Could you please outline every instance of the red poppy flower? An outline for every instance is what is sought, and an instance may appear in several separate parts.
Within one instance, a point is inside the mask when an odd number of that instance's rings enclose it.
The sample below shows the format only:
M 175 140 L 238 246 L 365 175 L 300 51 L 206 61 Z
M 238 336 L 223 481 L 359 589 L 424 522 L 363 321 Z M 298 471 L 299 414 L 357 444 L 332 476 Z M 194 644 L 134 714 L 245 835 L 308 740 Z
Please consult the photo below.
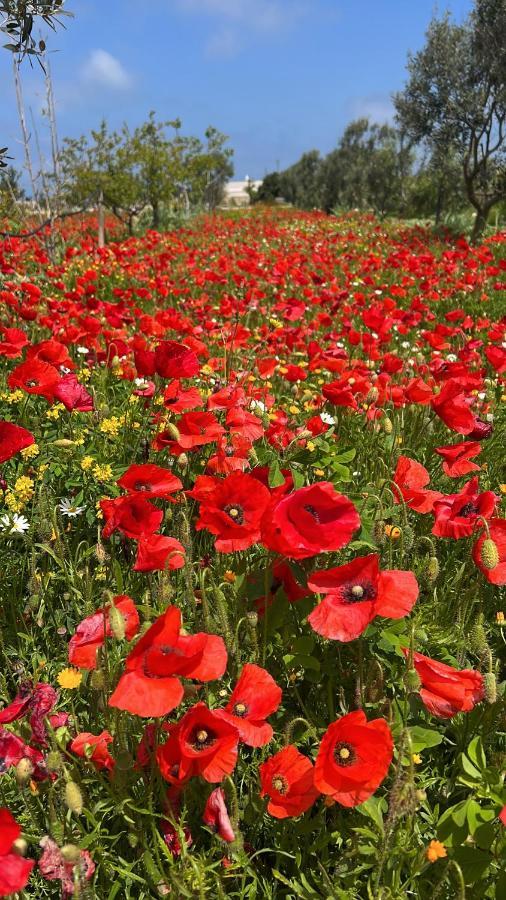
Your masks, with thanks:
M 68 347 L 60 342 L 53 339 L 49 339 L 32 345 L 27 349 L 26 356 L 26 360 L 37 358 L 42 361 L 50 364 L 59 369 L 62 367 L 69 369 L 75 369 L 75 365 L 68 352 Z
M 259 766 L 259 770 L 261 785 L 261 797 L 268 796 L 267 812 L 274 817 L 279 819 L 299 816 L 308 810 L 317 798 L 318 794 L 313 782 L 314 768 L 311 760 L 299 752 L 293 745 L 289 745 L 268 759 Z
M 115 499 L 106 499 L 99 501 L 105 522 L 102 532 L 104 538 L 108 539 L 115 530 L 119 530 L 128 537 L 138 540 L 156 532 L 161 524 L 163 517 L 163 511 L 156 508 L 142 494 L 133 494 Z
M 368 722 L 362 709 L 342 717 L 331 724 L 322 739 L 315 765 L 314 782 L 317 789 L 322 793 L 331 797 L 345 807 L 354 807 L 364 802 L 374 793 L 386 776 L 393 756 L 393 743 L 391 731 L 386 721 L 382 717 Z
M 30 394 L 40 395 L 45 397 L 49 401 L 53 400 L 56 387 L 60 380 L 60 374 L 54 366 L 37 359 L 32 359 L 23 363 L 10 372 L 7 379 L 9 386 L 11 390 L 21 389 Z
M 336 551 L 349 543 L 353 534 L 360 526 L 360 518 L 352 502 L 346 497 L 338 493 L 330 482 L 320 482 L 307 487 L 301 488 L 283 498 L 267 511 L 262 526 L 262 542 L 270 549 L 292 559 L 303 559 L 324 552 Z
M 325 571 L 315 572 L 308 580 L 308 585 L 313 591 L 327 595 L 308 617 L 311 627 L 318 633 L 330 639 L 348 642 L 358 637 L 377 615 L 397 619 L 406 616 L 411 610 L 418 597 L 419 589 L 415 575 L 409 571 L 393 570 L 379 571 L 379 555 L 373 554 L 365 557 L 359 557 L 342 566 Z
M 239 732 L 241 741 L 249 746 L 258 747 L 263 746 L 269 742 L 273 735 L 273 728 L 264 720 L 277 710 L 281 701 L 282 693 L 281 689 L 266 670 L 254 664 L 246 664 L 243 669 L 227 705 L 224 710 L 217 711 L 222 717 L 233 724 Z
M 5 421 L 0 421 L 0 464 L 10 459 L 19 452 L 35 443 L 35 438 L 29 431 L 15 424 Z
M 186 346 L 173 341 L 162 341 L 155 349 L 155 368 L 158 375 L 164 378 L 189 378 L 199 373 L 200 369 L 200 365 L 196 354 Z
M 191 636 L 181 635 L 181 613 L 176 607 L 170 606 L 152 625 L 128 655 L 125 664 L 125 670 L 108 704 L 144 717 L 158 717 L 166 715 L 180 703 L 184 692 L 178 676 L 206 682 L 221 677 L 226 669 L 227 653 L 223 640 L 219 636 L 200 633 Z
M 206 803 L 203 815 L 203 822 L 214 831 L 225 841 L 231 843 L 236 839 L 229 816 L 226 804 L 224 792 L 222 788 L 215 788 L 210 795 Z
M 78 756 L 90 760 L 100 769 L 112 770 L 115 765 L 115 761 L 108 751 L 108 745 L 113 742 L 113 737 L 108 731 L 103 731 L 98 736 L 87 732 L 79 733 L 70 744 L 70 750 Z
M 437 661 L 416 652 L 413 657 L 413 663 L 421 681 L 420 697 L 430 713 L 442 718 L 451 718 L 460 712 L 466 712 L 472 710 L 475 704 L 483 699 L 484 693 L 483 676 L 475 670 L 458 670 L 451 666 Z M 404 649 L 405 656 L 409 656 L 409 651 Z
M 44 836 L 39 843 L 43 851 L 38 863 L 38 868 L 43 878 L 49 881 L 61 881 L 62 898 L 70 898 L 75 896 L 75 884 L 74 871 L 77 865 L 79 866 L 79 881 L 90 880 L 95 871 L 95 865 L 88 851 L 84 849 L 80 851 L 78 862 L 70 862 L 65 859 L 60 848 L 50 836 Z
M 226 419 L 226 425 L 231 434 L 236 434 L 246 438 L 252 443 L 260 438 L 264 433 L 264 428 L 262 422 L 259 418 L 240 407 L 237 407 L 228 411 Z
M 400 456 L 393 476 L 394 494 L 397 502 L 401 502 L 399 496 L 395 495 L 397 490 L 407 505 L 412 509 L 420 513 L 427 513 L 432 511 L 434 502 L 443 496 L 441 492 L 425 489 L 430 480 L 430 476 L 425 467 L 416 461 L 404 456 Z
M 504 805 L 498 817 L 502 824 L 506 826 L 506 805 Z
M 0 724 L 9 724 L 21 718 L 27 717 L 32 731 L 31 740 L 43 746 L 47 745 L 45 720 L 57 702 L 58 696 L 57 692 L 48 684 L 40 682 L 34 687 L 28 682 L 21 686 L 20 692 L 11 703 L 0 710 Z
M 476 423 L 476 418 L 470 407 L 474 401 L 474 397 L 467 394 L 460 378 L 452 378 L 445 383 L 441 391 L 432 401 L 432 408 L 441 420 L 451 429 L 461 434 L 467 435 L 473 431 Z
M 29 759 L 33 766 L 32 779 L 35 781 L 44 781 L 48 776 L 44 757 L 41 751 L 26 744 L 23 740 L 13 733 L 0 726 L 0 758 L 2 765 L 1 767 L 4 772 L 8 769 L 18 764 L 21 759 Z
M 21 829 L 7 808 L 0 808 L 0 897 L 6 897 L 23 890 L 27 883 L 34 865 L 33 861 L 25 859 L 13 850 L 14 843 L 21 836 Z
M 169 470 L 152 464 L 134 465 L 130 466 L 118 480 L 117 484 L 130 494 L 142 492 L 145 498 L 157 497 L 162 498 L 168 498 L 170 494 L 182 488 L 182 482 Z
M 167 743 L 158 749 L 157 757 L 162 775 L 171 774 L 174 764 L 174 757 L 179 758 L 178 780 L 183 781 L 191 777 L 200 775 L 209 782 L 219 782 L 233 771 L 237 760 L 239 736 L 237 729 L 230 723 L 208 708 L 203 702 L 194 705 L 184 716 L 172 732 Z
M 80 384 L 74 374 L 68 374 L 59 381 L 54 390 L 54 399 L 62 403 L 68 411 L 75 410 L 81 412 L 88 412 L 93 411 L 94 407 L 93 399 L 84 386 Z
M 464 487 L 460 493 L 443 497 L 434 504 L 434 512 L 435 520 L 432 532 L 435 536 L 457 539 L 469 537 L 475 529 L 477 521 L 480 517 L 488 519 L 493 516 L 497 503 L 497 496 L 491 491 L 479 493 L 478 480 L 475 476 Z
M 6 328 L 0 325 L 0 356 L 13 359 L 21 356 L 23 348 L 29 343 L 27 336 L 21 329 L 13 328 Z
M 177 426 L 179 433 L 179 437 L 177 443 L 185 450 L 191 449 L 202 446 L 217 441 L 220 436 L 224 434 L 224 429 L 212 413 L 208 412 L 190 412 L 182 415 L 178 422 Z
M 500 585 L 506 584 L 506 519 L 492 518 L 488 522 L 490 538 L 494 543 L 497 549 L 498 555 L 498 563 L 492 568 L 487 567 L 484 563 L 482 557 L 483 544 L 487 538 L 487 533 L 483 531 L 473 547 L 473 559 L 475 563 L 485 577 L 491 584 Z
M 471 441 L 463 441 L 457 444 L 435 448 L 435 452 L 443 457 L 442 467 L 445 474 L 453 478 L 462 477 L 470 472 L 480 470 L 480 466 L 470 460 L 481 452 L 481 447 L 480 443 Z
M 180 413 L 184 411 L 193 409 L 203 405 L 203 398 L 197 388 L 190 388 L 186 390 L 182 387 L 180 380 L 173 380 L 166 388 L 163 397 L 165 407 L 175 413 Z
M 241 472 L 234 472 L 223 480 L 207 476 L 197 478 L 194 489 L 188 493 L 200 502 L 200 515 L 196 526 L 197 530 L 206 529 L 216 536 L 215 548 L 220 552 L 233 552 L 246 549 L 260 540 L 262 518 L 270 501 L 270 492 L 254 478 Z
M 136 560 L 132 571 L 155 571 L 176 570 L 182 568 L 185 563 L 185 549 L 181 543 L 175 539 L 164 535 L 154 534 L 140 539 L 138 543 Z
M 83 620 L 78 626 L 75 633 L 70 640 L 68 650 L 69 662 L 76 667 L 90 670 L 96 668 L 97 662 L 97 650 L 104 645 L 106 637 L 110 637 L 112 633 L 110 618 L 110 607 L 107 603 L 106 606 Z M 124 594 L 113 598 L 112 603 L 121 614 L 125 623 L 125 638 L 130 641 L 137 634 L 139 627 L 139 617 L 133 600 Z

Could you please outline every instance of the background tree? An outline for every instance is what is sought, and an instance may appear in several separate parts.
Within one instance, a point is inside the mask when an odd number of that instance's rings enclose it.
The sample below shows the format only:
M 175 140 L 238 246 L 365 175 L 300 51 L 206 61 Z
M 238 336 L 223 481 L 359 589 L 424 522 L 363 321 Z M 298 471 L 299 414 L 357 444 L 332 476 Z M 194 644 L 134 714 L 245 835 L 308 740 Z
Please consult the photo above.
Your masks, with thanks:
M 4 44 L 4 48 L 15 54 L 19 62 L 27 55 L 39 58 L 45 53 L 45 44 L 43 40 L 36 41 L 33 37 L 33 29 L 38 18 L 54 30 L 59 23 L 62 16 L 69 16 L 73 14 L 63 9 L 66 0 L 0 0 L 0 31 L 8 36 L 8 43 Z M 0 168 L 7 166 L 7 147 L 0 147 Z
M 437 158 L 449 152 L 459 159 L 468 200 L 476 212 L 472 239 L 477 240 L 482 236 L 490 210 L 506 196 L 506 0 L 476 0 L 472 13 L 462 25 L 454 24 L 448 16 L 432 20 L 427 32 L 425 46 L 408 60 L 409 79 L 404 90 L 395 96 L 397 119 L 402 129 L 415 143 L 426 143 Z

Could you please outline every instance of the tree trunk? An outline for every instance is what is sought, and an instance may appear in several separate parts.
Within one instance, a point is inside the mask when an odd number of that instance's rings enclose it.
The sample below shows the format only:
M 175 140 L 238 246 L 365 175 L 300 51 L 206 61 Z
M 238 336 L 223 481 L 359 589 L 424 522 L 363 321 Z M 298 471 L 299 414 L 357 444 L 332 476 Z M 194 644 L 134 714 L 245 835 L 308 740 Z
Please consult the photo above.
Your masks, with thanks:
M 105 217 L 103 199 L 103 193 L 104 192 L 100 191 L 98 203 L 98 244 L 99 248 L 103 248 L 105 245 Z
M 153 213 L 152 218 L 152 226 L 154 230 L 159 230 L 160 222 L 160 209 L 158 200 L 157 201 L 152 202 L 152 209 Z
M 487 224 L 489 209 L 488 207 L 486 208 L 477 208 L 470 240 L 472 244 L 478 243 L 482 237 Z
M 435 227 L 439 226 L 441 221 L 443 209 L 443 200 L 444 192 L 443 187 L 440 182 L 438 185 L 436 201 L 435 216 Z

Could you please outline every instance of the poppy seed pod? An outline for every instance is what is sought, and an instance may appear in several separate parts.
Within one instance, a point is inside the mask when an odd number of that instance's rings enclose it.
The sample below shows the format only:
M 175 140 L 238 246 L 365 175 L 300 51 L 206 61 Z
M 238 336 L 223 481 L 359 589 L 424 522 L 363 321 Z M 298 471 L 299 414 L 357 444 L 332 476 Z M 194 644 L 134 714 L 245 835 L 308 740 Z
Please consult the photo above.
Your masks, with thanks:
M 18 856 L 24 857 L 26 855 L 28 848 L 28 843 L 24 838 L 20 837 L 13 842 L 11 850 Z
M 375 521 L 373 526 L 372 533 L 373 538 L 375 543 L 379 545 L 383 544 L 385 539 L 385 522 L 381 519 Z
M 385 434 L 390 435 L 393 431 L 393 425 L 392 420 L 388 417 L 384 417 L 382 421 L 383 430 Z
M 61 849 L 61 855 L 64 861 L 69 864 L 74 865 L 78 863 L 80 859 L 81 853 L 80 849 L 76 845 L 70 844 L 65 844 Z
M 440 571 L 440 567 L 438 559 L 436 556 L 430 556 L 425 569 L 425 575 L 428 581 L 432 583 L 436 581 L 439 575 Z
M 100 669 L 98 669 L 93 671 L 91 676 L 90 683 L 93 690 L 103 690 L 105 686 L 105 677 L 104 672 Z

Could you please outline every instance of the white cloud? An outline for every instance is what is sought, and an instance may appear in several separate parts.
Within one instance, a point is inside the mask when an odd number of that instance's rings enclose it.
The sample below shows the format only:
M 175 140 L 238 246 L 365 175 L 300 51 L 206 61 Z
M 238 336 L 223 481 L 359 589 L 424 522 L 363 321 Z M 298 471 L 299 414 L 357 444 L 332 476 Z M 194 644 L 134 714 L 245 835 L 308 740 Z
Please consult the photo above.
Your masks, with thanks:
M 109 88 L 121 90 L 127 89 L 131 86 L 132 80 L 129 74 L 118 59 L 106 51 L 101 49 L 92 51 L 82 70 L 82 76 L 84 81 Z
M 275 35 L 286 31 L 310 12 L 311 6 L 307 0 L 175 0 L 177 7 L 184 13 L 210 18 L 218 23 L 217 29 L 211 33 L 206 49 L 209 55 L 227 57 L 236 55 L 242 47 L 245 40 L 253 34 L 262 35 Z M 312 7 L 317 5 L 313 0 Z
M 388 96 L 382 95 L 374 95 L 366 97 L 356 98 L 350 104 L 351 117 L 356 118 L 368 118 L 373 122 L 381 124 L 393 122 L 395 110 L 392 101 Z

